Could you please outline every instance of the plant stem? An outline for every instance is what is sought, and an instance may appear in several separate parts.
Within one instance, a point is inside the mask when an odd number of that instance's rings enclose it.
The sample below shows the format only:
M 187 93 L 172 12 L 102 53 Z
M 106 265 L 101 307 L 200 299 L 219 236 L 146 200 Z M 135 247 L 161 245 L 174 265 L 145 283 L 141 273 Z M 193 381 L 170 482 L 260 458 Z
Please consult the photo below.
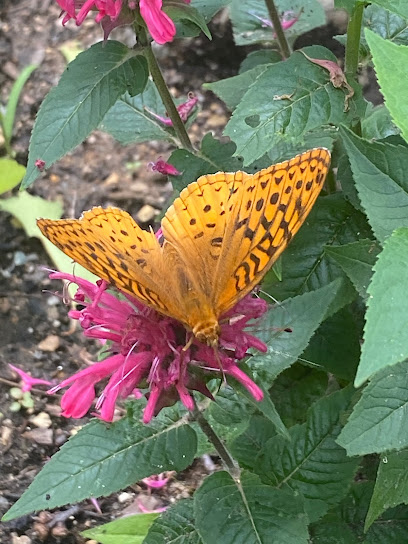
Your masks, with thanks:
M 193 151 L 193 147 L 183 122 L 181 119 L 164 79 L 150 43 L 144 46 L 144 53 L 148 63 L 150 73 L 166 109 L 168 115 L 172 122 L 173 127 L 182 147 L 190 151 Z
M 218 436 L 203 415 L 195 402 L 195 407 L 193 412 L 193 416 L 196 421 L 208 439 L 213 445 L 224 464 L 231 475 L 235 479 L 239 478 L 240 472 L 239 467 L 230 454 Z
M 291 53 L 291 49 L 283 30 L 276 7 L 273 0 L 265 0 L 265 2 L 276 36 L 282 55 L 285 59 L 289 57 Z
M 362 2 L 357 2 L 354 8 L 349 21 L 347 31 L 347 36 L 345 58 L 345 70 L 346 76 L 350 76 L 354 77 L 356 75 L 358 67 L 361 32 L 363 13 L 365 4 Z

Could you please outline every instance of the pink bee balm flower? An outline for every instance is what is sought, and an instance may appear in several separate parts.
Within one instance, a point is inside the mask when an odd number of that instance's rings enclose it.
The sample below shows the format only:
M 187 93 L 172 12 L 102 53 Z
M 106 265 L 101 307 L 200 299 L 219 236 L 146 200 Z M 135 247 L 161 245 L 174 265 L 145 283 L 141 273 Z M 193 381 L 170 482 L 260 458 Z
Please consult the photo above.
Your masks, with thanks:
M 176 29 L 173 21 L 162 9 L 163 0 L 139 0 L 140 13 L 146 23 L 146 24 L 153 39 L 159 44 L 163 44 L 172 41 L 176 33 Z M 190 0 L 184 0 L 185 3 L 190 3 Z
M 188 410 L 193 410 L 194 402 L 189 390 L 195 390 L 212 399 L 212 395 L 206 385 L 206 379 L 224 375 L 231 376 L 240 382 L 258 402 L 264 397 L 262 391 L 239 367 L 239 362 L 247 353 L 249 348 L 255 348 L 265 353 L 268 347 L 260 340 L 244 330 L 250 320 L 258 318 L 267 311 L 267 303 L 263 300 L 247 295 L 220 319 L 221 330 L 217 352 L 195 339 L 189 341 L 190 333 L 176 320 L 145 306 L 136 299 L 125 294 L 122 301 L 106 291 L 107 283 L 99 280 L 96 285 L 84 279 L 68 274 L 52 272 L 49 278 L 66 280 L 79 286 L 74 301 L 84 307 L 80 310 L 69 310 L 69 317 L 79 320 L 85 336 L 110 342 L 108 356 L 104 361 L 97 362 L 66 379 L 48 392 L 53 393 L 63 388 L 68 387 L 61 400 L 62 416 L 80 418 L 88 412 L 95 400 L 95 385 L 104 380 L 108 380 L 96 403 L 96 409 L 100 418 L 106 421 L 112 421 L 117 400 L 131 395 L 140 397 L 139 388 L 148 388 L 147 403 L 142 420 L 147 424 L 163 407 L 173 405 L 179 398 Z
M 156 171 L 164 175 L 180 176 L 178 175 L 182 174 L 171 164 L 164 161 L 164 160 L 160 158 L 155 162 L 153 162 L 149 163 L 149 165 L 153 171 Z
M 198 98 L 191 91 L 188 95 L 188 100 L 177 106 L 177 110 L 180 116 L 181 120 L 185 123 L 198 102 Z M 172 120 L 167 117 L 160 116 L 155 113 L 148 111 L 152 116 L 157 119 L 162 123 L 167 126 L 173 126 Z
M 81 25 L 91 10 L 98 12 L 95 18 L 96 23 L 101 23 L 104 30 L 104 38 L 106 39 L 113 28 L 126 24 L 131 24 L 135 17 L 135 10 L 139 4 L 140 13 L 144 20 L 152 37 L 157 43 L 162 44 L 172 41 L 176 33 L 176 29 L 173 21 L 162 9 L 162 0 L 129 0 L 127 3 L 122 0 L 56 0 L 65 15 L 62 22 L 64 26 L 71 19 L 75 19 L 77 25 Z M 188 4 L 192 0 L 184 0 Z
M 22 387 L 21 388 L 22 392 L 26 392 L 31 390 L 34 386 L 39 385 L 51 385 L 51 382 L 46 380 L 35 378 L 32 377 L 21 369 L 10 364 L 9 366 L 12 370 L 18 374 L 21 379 L 22 383 Z

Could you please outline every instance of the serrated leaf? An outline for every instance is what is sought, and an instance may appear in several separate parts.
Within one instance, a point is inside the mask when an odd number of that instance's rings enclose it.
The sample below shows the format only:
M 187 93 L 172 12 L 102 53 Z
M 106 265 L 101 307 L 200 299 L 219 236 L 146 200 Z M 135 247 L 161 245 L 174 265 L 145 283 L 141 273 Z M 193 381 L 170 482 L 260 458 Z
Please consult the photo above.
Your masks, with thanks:
M 22 496 L 4 516 L 5 521 L 36 510 L 53 508 L 68 503 L 77 502 L 85 498 L 104 496 L 121 489 L 145 477 L 168 470 L 183 471 L 193 460 L 196 452 L 197 438 L 193 429 L 179 420 L 176 416 L 173 420 L 171 410 L 167 410 L 148 425 L 144 425 L 140 422 L 124 418 L 110 425 L 98 420 L 90 422 L 68 441 L 47 463 Z
M 408 450 L 402 450 L 402 451 L 391 453 L 383 457 L 380 462 L 373 494 L 365 523 L 365 530 L 367 530 L 372 524 L 384 511 L 403 503 L 408 505 Z
M 387 368 L 377 374 L 363 391 L 361 398 L 354 408 L 348 421 L 338 439 L 338 443 L 347 450 L 348 455 L 364 455 L 370 453 L 380 453 L 392 450 L 397 450 L 408 447 L 408 420 L 406 416 L 408 407 L 408 363 L 405 361 L 394 366 L 391 371 Z
M 282 273 L 283 281 L 270 287 L 268 291 L 279 300 L 297 295 L 303 292 L 312 291 L 325 285 L 337 278 L 346 277 L 340 267 L 331 259 L 325 255 L 325 246 L 333 244 L 344 244 L 356 241 L 362 236 L 372 236 L 364 216 L 350 205 L 340 193 L 324 197 L 320 197 L 297 235 L 282 255 Z M 341 302 L 349 303 L 355 295 L 354 290 L 347 280 L 343 287 L 339 306 L 332 311 L 336 311 L 342 306 Z
M 328 387 L 328 378 L 327 373 L 299 364 L 295 364 L 280 374 L 275 381 L 270 390 L 270 394 L 283 420 L 289 427 L 297 423 L 303 423 L 306 417 L 305 406 L 309 406 L 325 394 Z
M 268 440 L 276 435 L 276 428 L 270 420 L 262 416 L 256 415 L 251 417 L 250 422 L 246 430 L 233 441 L 229 446 L 229 450 L 239 463 L 241 467 L 252 470 L 255 464 L 257 455 L 262 449 L 265 444 Z
M 388 41 L 399 45 L 400 44 L 406 45 L 408 40 L 408 17 L 404 17 L 378 6 L 373 4 L 364 9 L 363 26 L 361 37 L 364 43 L 364 46 L 368 48 L 364 29 L 368 29 Z
M 192 0 L 190 5 L 198 11 L 207 24 L 219 10 L 229 4 L 230 0 Z M 176 22 L 177 38 L 192 37 L 198 36 L 201 30 L 198 26 L 187 21 Z
M 381 105 L 376 107 L 368 108 L 367 109 L 365 118 L 361 121 L 362 136 L 364 139 L 369 140 L 373 139 L 378 140 L 386 138 L 393 135 L 399 134 L 400 130 L 396 127 L 392 121 L 391 116 L 388 110 L 384 105 Z
M 382 243 L 397 227 L 408 226 L 408 181 L 405 174 L 408 170 L 408 149 L 403 146 L 377 142 L 369 142 L 358 137 L 343 126 L 340 131 L 350 162 L 355 183 L 361 204 L 364 209 L 370 224 L 377 239 Z
M 26 175 L 21 186 L 26 189 L 41 173 L 34 163 L 38 159 L 45 161 L 45 168 L 49 168 L 53 163 L 81 143 L 99 124 L 118 98 L 128 90 L 133 95 L 142 92 L 147 82 L 148 72 L 146 59 L 119 42 L 109 40 L 105 42 L 100 42 L 78 55 L 74 61 L 68 65 L 57 86 L 50 91 L 40 107 L 30 140 L 29 156 Z
M 267 68 L 268 64 L 260 64 L 247 71 L 233 77 L 211 83 L 204 83 L 203 87 L 213 92 L 224 101 L 227 107 L 232 111 L 235 109 L 242 99 L 248 89 Z
M 133 143 L 139 143 L 154 140 L 161 140 L 175 143 L 175 137 L 171 130 L 167 130 L 165 126 L 147 112 L 152 112 L 165 117 L 165 109 L 155 85 L 149 80 L 143 92 L 136 96 L 132 97 L 127 93 L 120 97 L 113 106 L 109 109 L 98 128 L 110 134 L 122 144 L 127 145 Z
M 194 502 L 190 499 L 180 501 L 166 510 L 153 524 L 149 530 L 147 537 L 143 542 L 145 544 L 203 544 L 195 526 L 194 509 Z
M 261 0 L 247 0 L 243 2 L 239 0 L 232 0 L 230 7 L 230 15 L 233 28 L 234 38 L 236 45 L 247 45 L 262 42 L 269 42 L 277 40 L 273 29 L 264 22 L 270 19 L 265 3 Z M 315 0 L 309 0 L 306 3 L 301 0 L 276 0 L 275 4 L 276 8 L 280 15 L 285 14 L 285 19 L 290 20 L 298 16 L 300 17 L 291 27 L 285 30 L 285 34 L 289 40 L 293 42 L 296 37 L 315 28 L 325 24 L 325 15 L 322 6 Z
M 363 544 L 390 544 L 403 543 L 406 539 L 408 532 L 408 508 L 404 506 L 405 507 L 398 507 L 388 511 L 370 527 Z
M 277 487 L 288 486 L 296 492 L 300 493 L 305 499 L 305 508 L 311 521 L 315 521 L 324 515 L 331 506 L 338 504 L 345 495 L 348 487 L 353 480 L 353 476 L 358 464 L 358 460 L 348 458 L 345 450 L 337 445 L 335 441 L 341 429 L 340 418 L 347 409 L 354 391 L 352 387 L 348 387 L 318 401 L 309 409 L 306 424 L 296 425 L 289 429 L 290 441 L 286 441 L 279 437 L 274 437 L 266 443 L 263 450 L 258 456 L 254 470 L 264 482 Z
M 278 143 L 291 138 L 300 138 L 306 133 L 327 124 L 350 124 L 356 112 L 362 108 L 358 89 L 350 104 L 350 111 L 344 112 L 346 93 L 342 89 L 333 87 L 327 70 L 311 62 L 300 52 L 295 52 L 288 60 L 268 66 L 257 79 L 244 96 L 226 127 L 225 132 L 237 145 L 237 154 L 243 156 L 245 164 L 249 164 L 260 157 Z M 332 53 L 324 48 L 320 48 L 322 58 L 329 57 L 330 61 L 336 60 Z M 305 52 L 312 58 L 316 56 L 315 48 L 305 48 Z
M 233 142 L 222 143 L 217 139 L 213 137 L 211 133 L 207 133 L 204 137 L 201 143 L 201 151 L 195 154 L 183 149 L 174 150 L 168 161 L 177 168 L 182 174 L 173 180 L 174 188 L 179 192 L 190 183 L 196 180 L 202 175 L 215 173 L 219 171 L 236 171 L 241 169 L 243 161 L 236 157 L 233 157 L 236 147 Z
M 333 375 L 340 379 L 351 381 L 354 379 L 360 356 L 360 345 L 363 328 L 363 324 L 357 323 L 355 318 L 349 306 L 347 306 L 326 319 L 316 331 L 302 356 L 303 360 L 312 362 Z M 343 341 L 347 337 L 347 342 Z
M 366 29 L 365 36 L 373 56 L 374 65 L 377 76 L 386 105 L 391 114 L 396 125 L 401 129 L 404 139 L 408 142 L 408 106 L 403 97 L 406 95 L 406 82 L 408 78 L 408 72 L 407 68 L 408 60 L 408 46 L 396 45 L 388 41 L 381 38 L 370 30 Z
M 369 298 L 367 303 L 366 322 L 364 333 L 364 342 L 362 348 L 362 354 L 355 381 L 357 388 L 379 370 L 402 361 L 408 357 L 408 338 L 405 332 L 408 326 L 408 315 L 407 311 L 408 299 L 408 268 L 406 264 L 408 260 L 408 228 L 402 228 L 397 230 L 387 239 L 375 265 L 373 277 L 368 289 Z
M 82 532 L 81 534 L 87 538 L 96 540 L 101 544 L 142 544 L 150 527 L 159 514 L 150 513 L 148 514 L 141 514 L 130 516 L 116 520 Z
M 206 479 L 195 494 L 195 511 L 197 528 L 204 544 L 212 544 L 216 543 L 229 544 L 307 544 L 308 540 L 307 525 L 307 519 L 304 513 L 302 500 L 289 490 L 281 490 L 262 484 L 256 476 L 248 473 L 243 473 L 239 481 L 235 481 L 227 472 L 217 472 Z
M 340 246 L 325 246 L 325 253 L 337 262 L 347 275 L 362 298 L 367 298 L 367 289 L 373 273 L 373 268 L 381 249 L 376 241 L 367 239 Z
M 357 537 L 353 533 L 350 527 L 343 521 L 329 515 L 310 527 L 310 535 L 311 537 L 310 544 L 358 544 Z
M 372 4 L 373 3 L 395 13 L 399 14 L 399 15 L 408 19 L 408 6 L 405 0 L 372 0 Z
M 212 38 L 211 34 L 207 26 L 205 19 L 201 13 L 194 7 L 190 5 L 177 3 L 170 0 L 167 1 L 162 10 L 175 22 L 181 21 L 189 25 L 191 24 L 195 26 L 205 34 L 207 38 L 211 40 Z
M 271 49 L 263 49 L 255 51 L 248 54 L 246 58 L 242 62 L 239 69 L 239 74 L 242 74 L 249 70 L 250 70 L 257 66 L 279 62 L 283 59 L 282 58 L 279 52 Z
M 326 316 L 328 310 L 340 287 L 342 281 L 338 280 L 322 288 L 284 301 L 269 311 L 262 321 L 263 330 L 257 332 L 257 336 L 268 345 L 268 352 L 264 354 L 256 354 L 248 360 L 248 364 L 253 372 L 260 375 L 259 383 L 262 383 L 265 388 L 271 385 L 276 377 L 284 370 L 292 365 L 305 349 L 312 335 Z M 288 326 L 292 332 L 287 331 Z
M 12 189 L 18 185 L 23 178 L 26 170 L 26 168 L 13 159 L 6 158 L 2 157 L 0 160 L 0 195 Z

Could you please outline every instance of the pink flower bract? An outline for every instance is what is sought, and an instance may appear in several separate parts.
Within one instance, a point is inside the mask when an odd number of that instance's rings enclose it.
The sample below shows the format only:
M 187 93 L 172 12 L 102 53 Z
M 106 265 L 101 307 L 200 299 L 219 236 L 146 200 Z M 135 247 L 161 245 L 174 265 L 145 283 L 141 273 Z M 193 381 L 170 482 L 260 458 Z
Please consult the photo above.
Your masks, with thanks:
M 78 418 L 82 417 L 90 410 L 96 395 L 95 386 L 102 381 L 108 380 L 96 403 L 96 409 L 100 418 L 106 421 L 112 421 L 117 400 L 131 395 L 140 399 L 140 389 L 148 389 L 143 421 L 147 424 L 163 407 L 171 405 L 179 399 L 189 411 L 195 407 L 190 391 L 195 390 L 212 399 L 212 395 L 206 384 L 207 380 L 214 377 L 231 376 L 240 382 L 258 402 L 264 397 L 262 391 L 239 367 L 239 362 L 252 347 L 264 352 L 268 349 L 262 341 L 244 330 L 251 320 L 258 318 L 266 312 L 268 306 L 264 300 L 247 295 L 220 319 L 221 332 L 217 351 L 193 338 L 189 343 L 191 335 L 177 320 L 163 315 L 147 307 L 131 296 L 123 295 L 120 299 L 106 290 L 107 284 L 101 280 L 94 284 L 84 279 L 68 274 L 52 272 L 49 278 L 64 280 L 79 285 L 74 301 L 81 305 L 82 309 L 69 311 L 70 317 L 79 321 L 85 336 L 104 340 L 107 356 L 105 360 L 97 362 L 66 379 L 48 392 L 53 393 L 63 388 L 68 387 L 61 400 L 62 416 Z

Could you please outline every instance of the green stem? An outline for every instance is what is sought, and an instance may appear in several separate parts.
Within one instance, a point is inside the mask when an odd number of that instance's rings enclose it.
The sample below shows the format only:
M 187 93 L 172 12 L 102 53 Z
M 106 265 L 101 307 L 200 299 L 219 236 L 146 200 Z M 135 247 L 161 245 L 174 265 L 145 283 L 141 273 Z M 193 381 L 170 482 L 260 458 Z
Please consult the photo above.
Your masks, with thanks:
M 172 122 L 172 125 L 177 136 L 183 148 L 193 152 L 193 147 L 183 122 L 181 119 L 171 95 L 162 74 L 152 49 L 151 44 L 144 45 L 144 53 L 148 63 L 150 73 L 166 109 L 168 115 Z M 139 33 L 139 39 L 140 37 L 140 31 Z
M 203 415 L 195 402 L 195 407 L 193 412 L 193 416 L 202 430 L 214 447 L 229 472 L 234 479 L 239 478 L 240 472 L 239 467 L 226 448 L 218 436 Z
M 265 2 L 276 36 L 282 55 L 285 59 L 289 57 L 291 53 L 291 49 L 289 44 L 284 33 L 278 13 L 275 5 L 273 0 L 265 0 Z
M 347 31 L 347 36 L 345 58 L 345 70 L 346 76 L 355 77 L 358 68 L 359 56 L 359 52 L 361 33 L 363 15 L 365 4 L 364 2 L 357 2 L 354 8 L 349 21 Z

